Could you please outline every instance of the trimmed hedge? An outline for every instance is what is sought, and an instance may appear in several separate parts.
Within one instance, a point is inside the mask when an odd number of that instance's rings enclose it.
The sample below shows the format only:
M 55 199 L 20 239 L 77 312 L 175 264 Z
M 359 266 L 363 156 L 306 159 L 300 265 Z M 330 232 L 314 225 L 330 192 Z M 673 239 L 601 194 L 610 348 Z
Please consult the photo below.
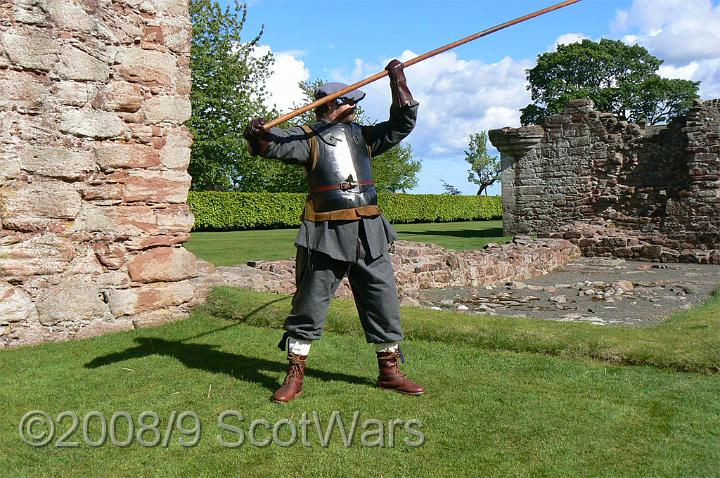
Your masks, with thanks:
M 383 213 L 388 220 L 394 223 L 443 222 L 463 221 L 496 219 L 502 217 L 502 196 L 454 195 L 420 194 L 410 194 L 380 193 L 378 201 Z
M 195 216 L 193 231 L 232 230 L 278 228 L 298 226 L 306 198 L 305 193 L 250 193 L 236 192 L 190 191 L 188 201 L 190 208 Z M 479 196 L 379 193 L 379 205 L 387 219 L 392 223 L 443 222 L 496 219 L 502 217 L 502 200 L 500 196 Z

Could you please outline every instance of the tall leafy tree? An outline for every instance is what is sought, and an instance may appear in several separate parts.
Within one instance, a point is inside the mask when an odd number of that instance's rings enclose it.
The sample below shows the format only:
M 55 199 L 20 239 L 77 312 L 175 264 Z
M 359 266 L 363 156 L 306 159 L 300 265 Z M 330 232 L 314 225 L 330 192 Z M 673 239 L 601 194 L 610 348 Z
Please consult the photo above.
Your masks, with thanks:
M 591 98 L 599 110 L 613 113 L 621 119 L 636 122 L 644 120 L 650 124 L 665 123 L 677 116 L 685 114 L 697 97 L 699 82 L 677 79 L 662 78 L 656 73 L 662 61 L 649 53 L 646 49 L 638 45 L 628 45 L 620 41 L 601 39 L 598 43 L 586 39 L 581 42 L 558 46 L 557 51 L 539 54 L 537 65 L 526 72 L 533 103 L 522 109 L 521 124 L 538 123 L 542 117 L 561 112 L 571 99 Z
M 443 190 L 444 190 L 443 194 L 452 195 L 461 195 L 461 191 L 456 187 L 453 185 L 442 179 L 439 180 L 443 183 Z
M 237 1 L 223 9 L 216 0 L 190 0 L 190 12 L 193 38 L 191 52 L 192 89 L 191 93 L 192 115 L 188 124 L 194 135 L 189 172 L 193 179 L 192 187 L 196 190 L 262 190 L 268 176 L 272 177 L 272 166 L 260 158 L 253 158 L 247 153 L 245 141 L 242 136 L 243 128 L 250 118 L 269 114 L 263 104 L 266 94 L 265 85 L 273 59 L 271 54 L 259 55 L 257 49 L 263 30 L 247 41 L 241 35 L 247 16 L 247 6 Z
M 417 175 L 421 168 L 421 164 L 419 160 L 414 160 L 411 145 L 400 143 L 384 153 L 375 157 L 371 158 L 371 166 L 373 173 L 373 177 L 376 184 L 376 189 L 381 192 L 406 192 L 416 186 L 418 181 Z
M 476 184 L 480 187 L 476 195 L 481 195 L 484 191 L 487 195 L 487 189 L 499 179 L 500 173 L 500 162 L 498 157 L 489 155 L 487 151 L 487 144 L 488 138 L 486 130 L 470 135 L 469 149 L 465 151 L 465 159 L 470 165 L 468 172 L 468 181 Z

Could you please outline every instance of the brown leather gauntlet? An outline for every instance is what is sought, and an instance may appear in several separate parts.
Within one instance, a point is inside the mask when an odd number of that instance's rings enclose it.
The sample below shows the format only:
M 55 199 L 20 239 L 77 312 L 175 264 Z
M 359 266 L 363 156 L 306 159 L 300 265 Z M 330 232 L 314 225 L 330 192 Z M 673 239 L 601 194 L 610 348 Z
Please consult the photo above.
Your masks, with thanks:
M 404 67 L 402 63 L 396 59 L 391 60 L 385 68 L 387 70 L 390 81 L 393 106 L 403 107 L 413 103 L 413 98 L 407 86 L 406 78 L 404 72 Z
M 270 141 L 270 133 L 262 127 L 266 121 L 264 118 L 254 118 L 245 127 L 243 135 L 248 144 L 248 150 L 251 155 L 260 155 L 264 153 L 268 146 Z

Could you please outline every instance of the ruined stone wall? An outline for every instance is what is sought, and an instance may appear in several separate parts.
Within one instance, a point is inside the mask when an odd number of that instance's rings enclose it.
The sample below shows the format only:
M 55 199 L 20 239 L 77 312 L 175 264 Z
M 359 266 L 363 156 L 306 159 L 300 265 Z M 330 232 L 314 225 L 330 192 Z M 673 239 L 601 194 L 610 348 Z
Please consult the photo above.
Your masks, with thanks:
M 489 137 L 503 156 L 503 195 L 506 206 L 504 225 L 506 234 L 519 233 L 546 234 L 561 231 L 568 232 L 568 238 L 574 239 L 581 224 L 594 224 L 612 232 L 616 237 L 615 244 L 597 243 L 600 229 L 594 228 L 593 241 L 584 242 L 583 252 L 589 255 L 612 255 L 672 260 L 713 256 L 699 251 L 720 249 L 720 100 L 697 102 L 686 117 L 676 120 L 664 127 L 644 127 L 618 120 L 614 115 L 595 111 L 590 100 L 576 100 L 561 114 L 547 118 L 541 126 L 492 130 Z M 535 141 L 517 149 L 517 138 L 531 133 Z M 664 249 L 642 248 L 653 245 Z
M 190 85 L 189 56 L 191 32 L 187 0 L 12 0 L 0 4 L 0 347 L 94 335 L 109 330 L 121 330 L 182 317 L 199 298 L 192 279 L 198 275 L 198 260 L 182 247 L 195 219 L 185 203 L 191 179 L 187 172 L 192 138 L 183 123 L 190 117 Z
M 477 287 L 517 280 L 523 280 L 542 276 L 580 257 L 580 249 L 569 241 L 550 239 L 531 240 L 526 237 L 517 237 L 512 242 L 500 245 L 490 242 L 482 250 L 451 251 L 435 244 L 406 241 L 395 241 L 389 249 L 401 304 L 418 305 L 417 298 L 421 290 L 436 288 L 457 287 Z M 261 291 L 290 294 L 295 292 L 295 260 L 274 260 L 268 261 L 250 262 L 246 265 L 219 267 L 213 277 L 214 284 L 248 288 Z M 335 297 L 352 298 L 352 291 L 348 279 L 344 278 L 335 293 Z

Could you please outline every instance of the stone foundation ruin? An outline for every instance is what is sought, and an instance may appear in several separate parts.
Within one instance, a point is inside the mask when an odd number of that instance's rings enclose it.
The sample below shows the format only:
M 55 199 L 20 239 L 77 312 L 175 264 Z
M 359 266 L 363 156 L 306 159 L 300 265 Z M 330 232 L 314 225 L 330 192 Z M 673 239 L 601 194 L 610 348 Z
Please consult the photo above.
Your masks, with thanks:
M 191 27 L 186 0 L 13 0 L 0 4 L 0 347 L 95 335 L 112 330 L 123 330 L 183 317 L 205 292 L 195 278 L 207 265 L 182 247 L 195 220 L 186 203 L 191 178 L 187 173 L 192 136 L 183 124 L 190 116 L 190 78 L 189 61 Z
M 404 305 L 419 305 L 418 298 L 422 290 L 434 288 L 459 287 L 476 288 L 502 282 L 528 279 L 542 276 L 580 257 L 580 248 L 566 240 L 551 239 L 531 240 L 519 237 L 508 243 L 501 245 L 490 243 L 480 250 L 452 251 L 435 244 L 406 241 L 395 241 L 390 248 L 390 255 L 397 283 L 398 295 Z M 214 285 L 226 285 L 268 292 L 291 294 L 295 292 L 295 260 L 252 261 L 246 265 L 219 267 L 212 280 Z M 335 294 L 338 298 L 352 298 L 352 291 L 346 276 L 341 282 Z
M 489 131 L 490 142 L 501 152 L 504 215 L 503 222 L 506 236 L 518 233 L 569 239 L 581 247 L 584 255 L 657 260 L 665 262 L 694 262 L 720 264 L 720 100 L 696 102 L 686 117 L 678 118 L 666 126 L 642 126 L 620 121 L 612 114 L 596 111 L 589 100 L 571 101 L 564 113 L 546 118 L 542 124 L 518 128 L 505 128 Z

